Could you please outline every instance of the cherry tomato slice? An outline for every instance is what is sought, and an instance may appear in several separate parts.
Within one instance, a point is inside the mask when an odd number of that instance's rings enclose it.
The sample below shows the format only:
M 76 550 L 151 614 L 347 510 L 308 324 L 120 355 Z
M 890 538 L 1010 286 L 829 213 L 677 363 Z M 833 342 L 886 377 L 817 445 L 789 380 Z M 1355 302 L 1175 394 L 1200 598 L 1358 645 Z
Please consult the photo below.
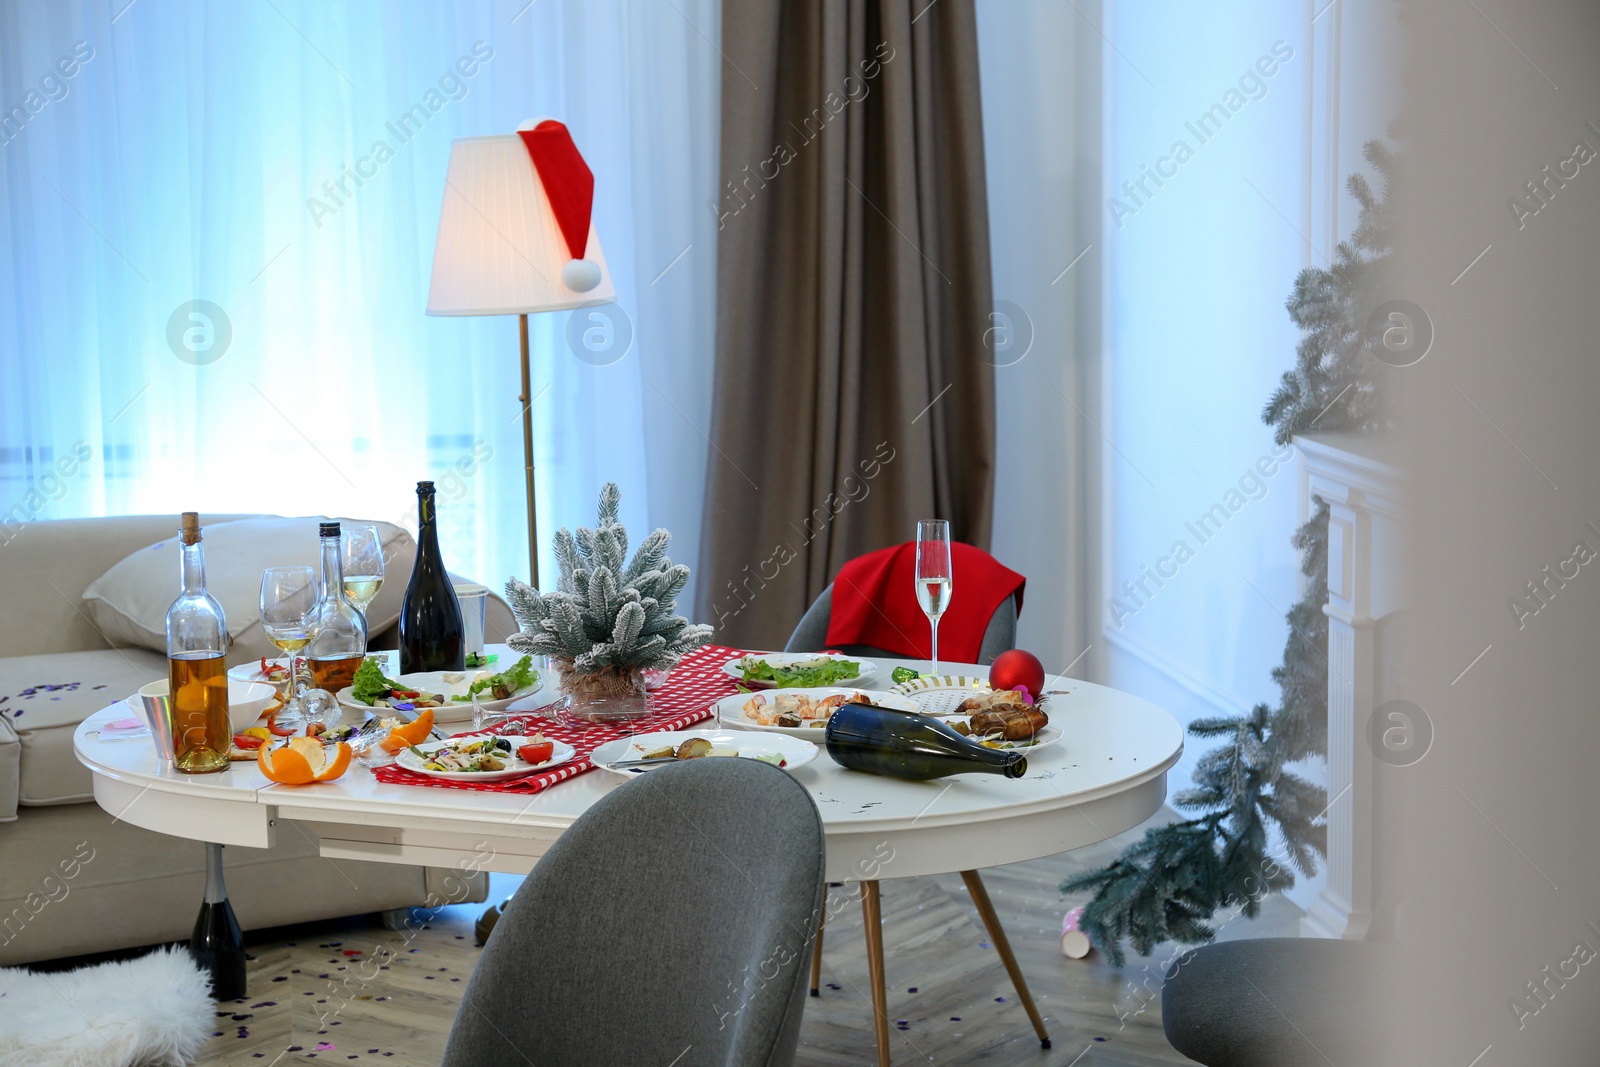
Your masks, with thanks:
M 521 745 L 517 750 L 518 757 L 530 764 L 536 765 L 544 763 L 552 758 L 554 748 L 552 740 Z
M 234 746 L 242 750 L 256 750 L 264 743 L 263 739 L 245 734 L 235 734 L 232 739 Z

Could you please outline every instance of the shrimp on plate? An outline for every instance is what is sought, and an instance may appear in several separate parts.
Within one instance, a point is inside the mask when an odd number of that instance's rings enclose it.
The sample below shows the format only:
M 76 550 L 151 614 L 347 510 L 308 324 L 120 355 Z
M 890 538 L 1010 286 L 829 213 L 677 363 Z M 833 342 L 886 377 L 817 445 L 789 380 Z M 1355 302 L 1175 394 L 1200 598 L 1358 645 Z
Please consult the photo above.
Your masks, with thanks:
M 746 717 L 762 725 L 773 725 L 777 719 L 777 711 L 771 706 L 763 694 L 755 694 L 745 702 L 742 709 Z

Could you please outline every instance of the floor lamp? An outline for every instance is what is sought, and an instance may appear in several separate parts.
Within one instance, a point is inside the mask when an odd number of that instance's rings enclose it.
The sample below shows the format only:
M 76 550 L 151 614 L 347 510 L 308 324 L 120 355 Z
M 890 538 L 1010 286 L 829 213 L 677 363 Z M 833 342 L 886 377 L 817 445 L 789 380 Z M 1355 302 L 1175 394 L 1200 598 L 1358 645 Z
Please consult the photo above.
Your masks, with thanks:
M 546 120 L 525 122 L 515 134 L 464 138 L 453 141 L 447 171 L 427 308 L 429 316 L 518 315 L 530 583 L 539 588 L 532 406 L 528 314 L 613 303 L 616 295 L 591 218 L 594 180 L 563 123 Z

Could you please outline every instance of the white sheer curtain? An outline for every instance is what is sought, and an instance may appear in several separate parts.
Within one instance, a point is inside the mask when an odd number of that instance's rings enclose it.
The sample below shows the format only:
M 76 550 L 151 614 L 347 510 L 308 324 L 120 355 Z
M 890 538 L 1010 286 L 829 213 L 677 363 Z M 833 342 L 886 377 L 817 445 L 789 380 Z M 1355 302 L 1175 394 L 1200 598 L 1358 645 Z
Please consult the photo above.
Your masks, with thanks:
M 2 543 L 23 519 L 184 510 L 354 514 L 410 522 L 418 478 L 438 482 L 448 564 L 496 585 L 527 570 L 515 318 L 426 318 L 424 310 L 449 142 L 457 136 L 510 131 L 529 116 L 564 119 L 597 176 L 595 217 L 632 337 L 625 354 L 604 350 L 606 323 L 582 321 L 571 345 L 566 312 L 532 318 L 541 570 L 554 578 L 548 538 L 557 526 L 591 521 L 599 484 L 618 481 L 630 525 L 671 527 L 680 557 L 693 559 L 704 474 L 713 319 L 718 52 L 717 0 L 328 3 L 323 0 L 86 0 L 80 3 L 0 2 L 0 535 Z

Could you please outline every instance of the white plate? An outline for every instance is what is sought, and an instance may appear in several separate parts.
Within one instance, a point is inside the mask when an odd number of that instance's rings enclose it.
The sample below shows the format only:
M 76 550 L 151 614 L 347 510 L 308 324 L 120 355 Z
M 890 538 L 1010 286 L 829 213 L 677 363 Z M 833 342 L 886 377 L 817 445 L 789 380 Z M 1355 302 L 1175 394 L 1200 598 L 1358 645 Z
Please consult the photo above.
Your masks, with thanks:
M 968 698 L 993 691 L 987 679 L 974 676 L 940 675 L 922 677 L 894 686 L 889 692 L 911 700 L 923 714 L 968 719 L 956 709 Z M 1060 728 L 1047 724 L 1030 742 L 1019 744 L 1013 743 L 1015 750 L 1024 751 L 1045 747 L 1059 742 L 1065 736 Z M 1050 710 L 1047 706 L 1042 708 L 1048 716 Z
M 837 653 L 775 653 L 757 654 L 753 653 L 724 663 L 723 672 L 748 688 L 755 689 L 771 689 L 779 687 L 777 682 L 757 680 L 745 680 L 740 665 L 746 662 L 764 661 L 777 669 L 804 663 L 815 663 L 821 660 L 841 660 L 855 662 L 860 665 L 860 672 L 857 676 L 833 681 L 832 687 L 859 685 L 864 679 L 872 675 L 878 667 L 874 662 Z
M 266 680 L 261 669 L 260 660 L 253 660 L 228 669 L 228 676 L 235 681 L 248 682 L 265 682 Z M 268 664 L 287 667 L 290 661 L 287 656 L 268 660 Z M 281 685 L 281 681 L 269 684 Z
M 506 740 L 512 743 L 512 751 L 508 756 L 508 767 L 499 771 L 438 771 L 426 769 L 420 757 L 409 749 L 402 749 L 396 756 L 395 763 L 409 771 L 430 777 L 444 779 L 457 779 L 488 782 L 522 777 L 554 768 L 571 760 L 576 753 L 574 748 L 562 741 L 548 738 L 554 746 L 552 759 L 537 765 L 527 763 L 516 756 L 515 749 L 533 739 L 525 736 L 506 736 Z M 468 742 L 471 738 L 455 738 L 445 741 L 430 741 L 414 746 L 423 752 L 430 753 L 446 746 Z
M 469 721 L 472 717 L 471 701 L 453 702 L 448 699 L 453 695 L 465 695 L 474 680 L 494 676 L 502 671 L 488 668 L 478 668 L 457 672 L 418 672 L 396 676 L 392 679 L 411 689 L 444 695 L 447 703 L 434 709 L 436 722 L 454 722 Z M 538 671 L 534 670 L 534 681 L 509 697 L 495 700 L 482 700 L 481 705 L 486 712 L 502 711 L 515 701 L 534 694 L 539 690 L 542 681 Z M 387 706 L 384 702 L 368 705 L 354 699 L 351 687 L 344 687 L 335 695 L 340 704 L 353 709 L 383 714 Z M 447 683 L 442 680 L 445 673 L 458 673 L 462 675 L 461 682 Z M 507 669 L 517 661 L 512 660 Z
M 909 698 L 922 713 L 932 715 L 955 715 L 960 704 L 970 697 L 990 692 L 991 687 L 987 679 L 974 676 L 948 675 L 928 675 L 893 686 L 889 692 Z
M 749 701 L 762 698 L 770 702 L 780 695 L 803 694 L 816 700 L 841 693 L 851 700 L 859 699 L 883 707 L 906 712 L 916 712 L 916 705 L 906 697 L 882 691 L 870 691 L 847 687 L 820 687 L 811 689 L 797 688 L 768 689 L 757 693 L 732 695 L 717 701 L 715 707 L 719 720 L 724 726 L 771 733 L 803 739 L 816 744 L 823 744 L 826 719 L 811 720 L 801 727 L 785 727 L 761 724 L 745 715 L 744 707 Z
M 675 746 L 690 738 L 705 737 L 717 748 L 736 748 L 743 758 L 780 753 L 786 761 L 784 769 L 791 771 L 816 759 L 819 751 L 816 745 L 804 740 L 769 734 L 755 734 L 739 731 L 691 730 L 661 732 L 631 736 L 602 744 L 589 757 L 594 766 L 617 774 L 626 775 L 655 769 L 651 767 L 613 768 L 610 764 L 642 758 L 643 752 L 670 744 Z M 672 765 L 678 761 L 662 760 L 661 766 Z
M 1060 728 L 1053 725 L 1046 725 L 1029 741 L 1009 743 L 1011 747 L 1003 750 L 1028 752 L 1055 744 L 1063 739 L 1064 733 Z

